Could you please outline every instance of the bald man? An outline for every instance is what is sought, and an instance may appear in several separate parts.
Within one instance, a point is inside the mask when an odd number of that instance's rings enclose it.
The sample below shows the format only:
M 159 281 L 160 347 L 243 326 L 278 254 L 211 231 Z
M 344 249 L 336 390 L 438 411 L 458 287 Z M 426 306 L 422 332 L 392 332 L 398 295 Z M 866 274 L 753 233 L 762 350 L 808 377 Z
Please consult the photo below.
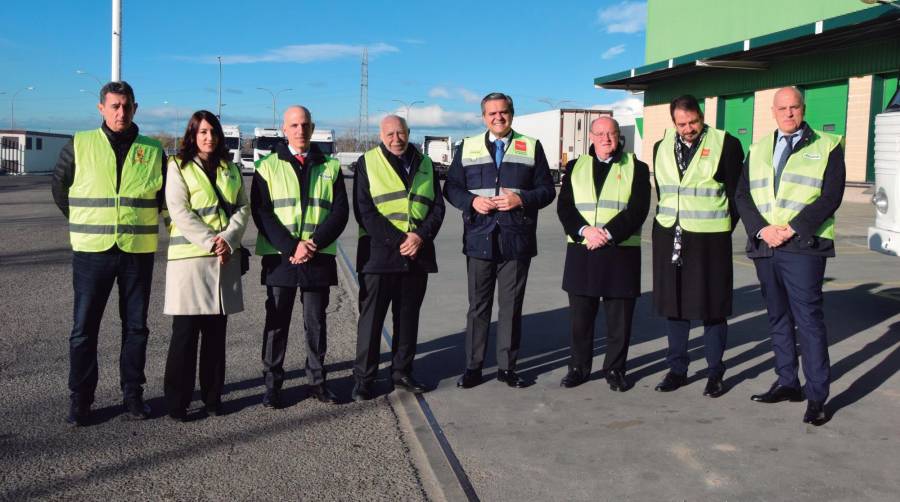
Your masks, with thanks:
M 371 399 L 375 394 L 373 383 L 377 374 L 381 335 L 388 306 L 392 311 L 391 375 L 394 386 L 415 393 L 422 393 L 427 389 L 412 376 L 417 341 L 419 313 L 426 289 L 428 274 L 437 272 L 434 241 L 442 223 L 445 209 L 440 193 L 440 184 L 430 158 L 409 145 L 409 129 L 404 119 L 390 114 L 382 120 L 380 126 L 381 144 L 365 153 L 358 161 L 355 173 L 353 206 L 356 219 L 360 226 L 357 255 L 357 270 L 359 274 L 359 313 L 356 361 L 354 367 L 355 384 L 351 396 L 358 401 Z
M 595 322 L 602 297 L 606 321 L 606 343 L 603 373 L 611 391 L 626 392 L 631 386 L 626 377 L 626 363 L 636 298 L 640 296 L 641 258 L 641 227 L 648 213 L 650 201 L 649 167 L 630 153 L 624 152 L 618 123 L 610 117 L 601 117 L 590 123 L 590 152 L 568 162 L 557 202 L 557 213 L 567 236 L 567 245 L 562 287 L 569 295 L 571 323 L 571 354 L 568 372 L 561 382 L 561 386 L 572 389 L 590 378 L 593 356 Z
M 283 407 L 281 394 L 284 378 L 284 362 L 291 318 L 298 287 L 303 308 L 304 327 L 306 338 L 306 371 L 310 394 L 322 402 L 335 403 L 338 397 L 326 386 L 325 356 L 327 343 L 326 316 L 330 287 L 337 284 L 335 253 L 337 239 L 346 226 L 349 216 L 349 206 L 338 160 L 324 155 L 311 140 L 315 125 L 308 109 L 295 104 L 284 111 L 282 129 L 287 142 L 278 144 L 272 153 L 257 162 L 251 192 L 251 212 L 258 231 L 256 254 L 262 256 L 262 282 L 267 292 L 265 326 L 263 336 L 262 356 L 265 390 L 262 405 L 269 408 Z
M 752 400 L 765 403 L 808 400 L 803 422 L 819 426 L 827 420 L 824 405 L 829 393 L 830 367 L 826 329 L 824 321 L 822 288 L 827 257 L 835 257 L 834 234 L 834 215 L 842 202 L 845 180 L 845 166 L 840 136 L 814 130 L 804 121 L 805 107 L 803 96 L 795 87 L 785 87 L 775 93 L 772 110 L 778 129 L 752 145 L 736 193 L 736 202 L 748 236 L 747 255 L 753 260 L 767 306 L 777 380 L 767 392 L 751 396 Z M 806 381 L 802 391 L 798 375 L 798 345 Z

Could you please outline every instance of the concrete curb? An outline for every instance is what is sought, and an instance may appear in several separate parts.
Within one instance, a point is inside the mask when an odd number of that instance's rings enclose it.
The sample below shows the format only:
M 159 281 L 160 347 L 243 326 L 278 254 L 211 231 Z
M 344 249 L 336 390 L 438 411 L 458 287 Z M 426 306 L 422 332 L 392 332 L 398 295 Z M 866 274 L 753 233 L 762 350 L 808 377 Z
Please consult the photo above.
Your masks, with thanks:
M 404 442 L 408 445 L 414 467 L 418 472 L 424 491 L 430 500 L 441 502 L 469 499 L 461 486 L 452 467 L 426 417 L 413 394 L 405 391 L 396 391 L 388 394 L 387 399 L 397 417 Z M 358 282 L 338 242 L 339 255 L 337 259 L 341 277 L 345 282 L 350 293 L 358 297 Z M 392 349 L 382 337 L 382 350 L 390 351 Z M 358 301 L 353 301 L 354 309 L 358 317 Z

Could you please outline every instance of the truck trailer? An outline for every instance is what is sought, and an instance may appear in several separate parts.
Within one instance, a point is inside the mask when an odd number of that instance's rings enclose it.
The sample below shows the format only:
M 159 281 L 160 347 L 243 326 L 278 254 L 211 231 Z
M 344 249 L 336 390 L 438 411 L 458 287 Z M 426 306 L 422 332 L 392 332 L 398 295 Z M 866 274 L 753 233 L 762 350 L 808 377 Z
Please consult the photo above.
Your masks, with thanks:
M 871 250 L 895 256 L 900 255 L 900 90 L 898 90 L 883 113 L 878 114 L 875 119 L 874 142 L 875 192 L 872 199 L 875 209 L 875 225 L 868 228 L 868 245 Z
M 609 110 L 579 109 L 555 109 L 547 111 L 523 115 L 516 115 L 513 120 L 513 129 L 522 134 L 538 139 L 544 150 L 554 182 L 558 183 L 567 163 L 582 154 L 586 154 L 589 150 L 591 143 L 589 136 L 590 124 L 593 120 L 602 116 L 612 117 L 613 112 Z

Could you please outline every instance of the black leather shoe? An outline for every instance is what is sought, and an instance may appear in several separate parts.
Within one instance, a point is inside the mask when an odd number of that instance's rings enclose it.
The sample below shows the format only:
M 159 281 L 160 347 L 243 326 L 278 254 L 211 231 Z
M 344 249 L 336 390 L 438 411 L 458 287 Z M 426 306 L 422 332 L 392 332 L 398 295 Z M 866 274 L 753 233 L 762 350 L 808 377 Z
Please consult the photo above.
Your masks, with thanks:
M 481 370 L 474 370 L 466 369 L 464 373 L 458 380 L 456 384 L 457 387 L 466 389 L 471 388 L 478 385 L 482 382 L 482 374 Z
M 169 411 L 167 415 L 171 420 L 179 422 L 187 422 L 187 415 L 186 410 L 180 409 L 178 410 L 173 410 Z
M 798 402 L 803 400 L 802 391 L 799 389 L 779 385 L 776 381 L 768 391 L 762 394 L 752 395 L 751 400 L 764 403 L 775 403 L 785 401 Z
M 424 393 L 427 389 L 424 385 L 417 381 L 410 375 L 406 375 L 394 380 L 393 381 L 395 388 L 398 387 L 413 393 L 418 394 Z
M 211 416 L 216 417 L 223 415 L 223 411 L 221 402 L 216 402 L 214 403 L 206 404 L 204 408 L 207 415 Z
M 70 402 L 69 412 L 66 420 L 69 425 L 74 426 L 85 426 L 88 424 L 90 416 L 90 405 L 76 402 Z
M 498 381 L 506 383 L 509 387 L 514 388 L 522 388 L 526 386 L 526 384 L 519 376 L 514 370 L 498 370 L 497 377 Z
M 125 400 L 123 404 L 125 411 L 123 415 L 123 420 L 144 420 L 150 417 L 152 411 L 150 406 L 143 401 L 142 397 L 132 397 Z
M 656 391 L 661 392 L 671 392 L 687 384 L 687 379 L 686 375 L 680 375 L 669 371 L 664 378 L 655 388 Z
M 328 388 L 325 383 L 313 385 L 309 388 L 310 395 L 316 398 L 320 402 L 328 404 L 335 404 L 339 401 L 337 395 Z
M 705 396 L 713 398 L 717 398 L 724 394 L 726 390 L 721 376 L 717 377 L 713 377 L 709 378 L 705 387 L 703 394 Z
M 809 400 L 807 406 L 803 419 L 803 422 L 809 424 L 817 426 L 823 425 L 827 420 L 824 407 L 824 402 L 820 401 Z
M 262 406 L 266 408 L 274 409 L 278 409 L 282 407 L 282 403 L 280 393 L 280 391 L 273 389 L 267 389 L 264 394 L 262 401 Z
M 608 370 L 605 377 L 611 391 L 624 392 L 630 388 L 630 384 L 626 378 L 624 370 Z
M 351 398 L 355 401 L 365 401 L 369 400 L 373 398 L 372 383 L 362 382 L 357 381 L 354 386 L 351 394 Z
M 565 388 L 573 388 L 578 386 L 586 382 L 588 379 L 589 372 L 588 375 L 584 372 L 574 369 L 569 369 L 568 373 L 564 376 L 559 385 Z

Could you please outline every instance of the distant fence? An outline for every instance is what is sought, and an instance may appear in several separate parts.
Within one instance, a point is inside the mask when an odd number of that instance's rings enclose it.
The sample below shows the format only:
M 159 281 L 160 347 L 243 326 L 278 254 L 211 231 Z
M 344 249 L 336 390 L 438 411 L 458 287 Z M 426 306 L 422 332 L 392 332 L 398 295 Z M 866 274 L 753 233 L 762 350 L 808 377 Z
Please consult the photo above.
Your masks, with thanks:
M 20 144 L 18 137 L 3 137 L 0 141 L 0 175 L 20 174 L 24 173 L 24 145 Z

